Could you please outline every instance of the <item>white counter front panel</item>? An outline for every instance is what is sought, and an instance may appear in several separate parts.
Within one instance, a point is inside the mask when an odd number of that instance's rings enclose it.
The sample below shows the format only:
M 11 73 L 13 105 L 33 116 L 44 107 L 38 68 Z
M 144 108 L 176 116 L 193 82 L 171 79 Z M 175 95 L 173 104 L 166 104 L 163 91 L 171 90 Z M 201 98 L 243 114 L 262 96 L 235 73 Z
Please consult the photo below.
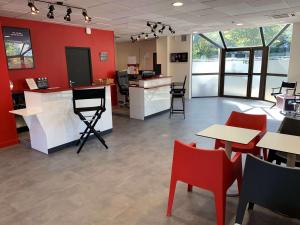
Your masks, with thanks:
M 35 107 L 41 108 L 41 112 L 30 116 L 23 116 L 29 128 L 32 148 L 48 154 L 49 149 L 57 147 L 76 140 L 80 137 L 80 132 L 83 132 L 86 126 L 73 111 L 72 94 L 72 90 L 48 93 L 30 92 L 31 91 L 25 92 L 26 107 L 29 109 Z M 102 117 L 96 125 L 96 130 L 104 131 L 112 129 L 112 119 L 111 96 L 110 86 L 106 86 L 106 110 L 102 115 Z M 80 100 L 83 102 L 78 102 L 78 106 L 82 105 L 83 106 L 95 105 L 99 99 L 94 99 L 92 100 Z M 88 114 L 94 114 L 92 112 Z

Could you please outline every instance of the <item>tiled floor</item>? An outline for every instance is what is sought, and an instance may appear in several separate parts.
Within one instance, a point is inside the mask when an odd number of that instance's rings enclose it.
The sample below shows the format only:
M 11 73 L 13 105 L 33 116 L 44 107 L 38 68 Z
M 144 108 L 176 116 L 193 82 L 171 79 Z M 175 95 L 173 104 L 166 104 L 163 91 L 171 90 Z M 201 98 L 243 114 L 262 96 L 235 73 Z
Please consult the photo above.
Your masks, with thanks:
M 196 141 L 199 146 L 212 147 L 212 140 L 196 137 L 195 133 L 214 123 L 224 123 L 232 110 L 254 113 L 266 113 L 268 117 L 268 130 L 275 131 L 278 127 L 283 116 L 275 109 L 269 110 L 270 103 L 257 101 L 216 98 L 194 99 L 187 103 L 187 115 L 185 121 L 180 114 L 168 119 L 168 113 L 143 121 L 131 120 L 123 116 L 114 116 L 114 131 L 104 137 L 110 149 L 106 151 L 96 139 L 89 140 L 80 155 L 76 155 L 76 147 L 72 147 L 48 156 L 29 149 L 21 145 L 14 146 L 0 152 L 0 225 L 7 225 L 212 225 L 216 224 L 214 201 L 212 194 L 206 191 L 195 188 L 193 193 L 187 193 L 185 185 L 181 184 L 177 186 L 173 211 L 173 215 L 170 219 L 165 216 L 171 165 L 173 140 L 177 138 L 187 142 Z M 244 224 L 253 225 L 297 225 L 299 221 L 286 218 L 256 206 L 254 211 L 250 214 L 246 213 Z M 236 209 L 239 198 L 227 198 L 226 224 L 234 224 Z

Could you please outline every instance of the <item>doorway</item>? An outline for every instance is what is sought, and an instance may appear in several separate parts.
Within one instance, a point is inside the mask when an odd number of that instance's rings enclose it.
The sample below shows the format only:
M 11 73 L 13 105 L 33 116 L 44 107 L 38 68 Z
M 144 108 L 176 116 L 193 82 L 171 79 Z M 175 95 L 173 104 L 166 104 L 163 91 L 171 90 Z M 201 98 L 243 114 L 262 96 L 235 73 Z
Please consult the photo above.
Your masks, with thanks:
M 262 74 L 266 74 L 264 72 L 263 61 L 266 57 L 266 49 L 263 47 L 255 47 L 251 48 L 242 48 L 226 49 L 223 53 L 223 60 L 224 64 L 223 68 L 221 72 L 222 79 L 221 88 L 221 96 L 232 97 L 252 98 L 256 99 L 261 98 L 264 91 L 262 89 L 264 80 Z
M 90 50 L 89 48 L 71 47 L 66 47 L 66 55 L 67 67 L 69 83 L 70 87 L 73 86 L 87 86 L 91 85 L 92 81 L 92 72 L 91 61 Z

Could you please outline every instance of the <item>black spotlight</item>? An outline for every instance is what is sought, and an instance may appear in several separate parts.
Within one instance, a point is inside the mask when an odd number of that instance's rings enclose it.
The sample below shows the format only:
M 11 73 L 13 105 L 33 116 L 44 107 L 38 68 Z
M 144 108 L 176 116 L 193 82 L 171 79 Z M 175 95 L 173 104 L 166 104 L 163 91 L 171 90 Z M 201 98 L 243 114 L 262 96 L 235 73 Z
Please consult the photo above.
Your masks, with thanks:
M 47 13 L 47 17 L 50 19 L 54 19 L 54 11 L 55 9 L 53 5 L 50 5 L 49 8 L 49 12 Z
M 147 26 L 150 27 L 151 27 L 151 25 L 149 21 L 147 21 Z
M 149 39 L 148 38 L 148 34 L 145 34 L 145 40 Z
M 67 9 L 67 13 L 64 17 L 64 20 L 67 21 L 71 21 L 71 15 L 72 11 L 71 8 L 69 8 Z
M 169 27 L 169 32 L 170 30 L 171 34 L 175 34 L 175 29 L 174 31 L 170 25 Z
M 165 25 L 163 25 L 161 29 L 160 28 L 159 33 L 161 33 L 162 34 L 165 29 Z
M 138 42 L 140 40 L 141 36 L 139 34 L 136 39 Z
M 84 10 L 83 9 L 82 14 L 86 23 L 90 22 L 91 20 L 91 16 L 90 18 L 87 14 L 87 12 L 88 11 Z
M 157 24 L 156 22 L 153 26 L 153 29 L 156 29 L 157 28 Z
M 134 37 L 132 35 L 131 38 L 132 43 L 136 42 L 135 41 Z
M 33 0 L 29 0 L 28 3 L 29 8 L 30 6 L 31 14 L 33 14 L 34 15 L 39 13 L 39 12 L 38 8 L 34 5 L 34 1 Z
M 157 34 L 155 33 L 152 35 L 156 38 L 159 38 Z

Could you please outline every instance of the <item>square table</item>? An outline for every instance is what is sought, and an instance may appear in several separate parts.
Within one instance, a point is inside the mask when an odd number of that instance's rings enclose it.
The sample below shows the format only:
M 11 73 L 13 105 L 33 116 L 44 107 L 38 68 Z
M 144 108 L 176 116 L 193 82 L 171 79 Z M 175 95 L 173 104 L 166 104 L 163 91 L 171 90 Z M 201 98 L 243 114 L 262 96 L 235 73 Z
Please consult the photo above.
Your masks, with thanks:
M 271 132 L 267 132 L 263 137 L 258 143 L 257 146 L 262 148 L 275 150 L 287 153 L 287 166 L 292 167 L 294 167 L 296 162 L 296 155 L 300 155 L 300 137 L 298 136 L 284 134 Z
M 211 138 L 218 139 L 225 141 L 225 151 L 229 159 L 231 159 L 232 147 L 232 143 L 247 144 L 253 140 L 256 136 L 260 134 L 261 131 L 257 130 L 242 128 L 230 126 L 225 125 L 215 124 L 196 134 L 200 136 Z

